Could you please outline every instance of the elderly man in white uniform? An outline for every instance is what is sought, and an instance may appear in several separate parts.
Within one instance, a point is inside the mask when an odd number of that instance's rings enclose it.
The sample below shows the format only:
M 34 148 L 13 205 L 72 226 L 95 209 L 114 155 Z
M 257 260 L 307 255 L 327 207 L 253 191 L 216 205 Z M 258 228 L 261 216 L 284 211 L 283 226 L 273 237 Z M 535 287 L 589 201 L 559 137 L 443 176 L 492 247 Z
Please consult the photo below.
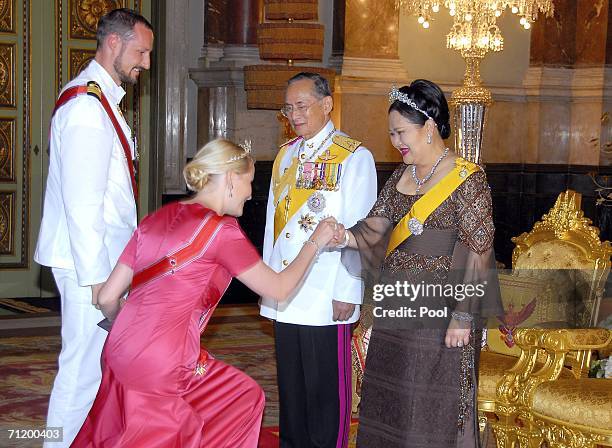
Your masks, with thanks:
M 42 265 L 51 267 L 61 298 L 62 326 L 62 348 L 59 358 L 59 367 L 49 402 L 47 427 L 63 427 L 63 442 L 46 441 L 45 446 L 69 446 L 86 418 L 97 392 L 101 377 L 100 357 L 107 333 L 96 324 L 104 318 L 96 306 L 97 292 L 112 270 L 136 226 L 137 217 L 135 197 L 137 193 L 132 161 L 136 151 L 129 126 L 120 112 L 119 103 L 125 94 L 122 83 L 135 84 L 141 71 L 149 69 L 153 40 L 152 27 L 146 19 L 132 10 L 118 8 L 100 19 L 97 32 L 98 45 L 95 58 L 78 76 L 66 85 L 56 104 L 50 130 L 50 162 L 41 228 L 34 260 Z
M 340 251 L 321 252 L 297 294 L 286 304 L 280 304 L 262 297 L 261 315 L 275 320 L 276 351 L 280 406 L 280 431 L 281 447 L 323 447 L 338 448 L 347 446 L 351 411 L 351 324 L 358 320 L 362 293 L 361 281 L 349 275 L 340 260 Z M 268 203 L 263 258 L 268 265 L 279 271 L 288 265 L 308 239 L 319 219 L 331 215 L 348 227 L 367 215 L 376 200 L 376 172 L 372 154 L 357 141 L 336 130 L 330 118 L 333 102 L 326 79 L 315 73 L 300 73 L 289 80 L 283 112 L 299 137 L 283 146 L 275 159 Z

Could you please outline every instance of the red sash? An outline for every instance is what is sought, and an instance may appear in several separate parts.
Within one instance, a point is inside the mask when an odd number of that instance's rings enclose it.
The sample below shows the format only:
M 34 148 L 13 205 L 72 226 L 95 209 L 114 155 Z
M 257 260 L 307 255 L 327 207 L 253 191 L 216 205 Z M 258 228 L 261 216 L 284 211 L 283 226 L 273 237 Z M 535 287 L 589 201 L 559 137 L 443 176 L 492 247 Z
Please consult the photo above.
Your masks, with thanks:
M 119 139 L 125 155 L 131 179 L 135 201 L 138 202 L 138 189 L 135 176 L 135 173 L 131 150 L 127 139 L 106 97 L 99 86 L 95 81 L 90 81 L 85 85 L 75 86 L 67 89 L 62 93 L 56 102 L 52 115 L 52 118 L 57 110 L 73 98 L 83 94 L 88 94 L 97 98 L 101 103 L 113 125 Z
M 174 273 L 194 260 L 202 256 L 209 247 L 222 224 L 223 216 L 219 216 L 213 212 L 209 212 L 204 218 L 188 242 L 134 275 L 131 288 L 133 290 L 145 284 Z

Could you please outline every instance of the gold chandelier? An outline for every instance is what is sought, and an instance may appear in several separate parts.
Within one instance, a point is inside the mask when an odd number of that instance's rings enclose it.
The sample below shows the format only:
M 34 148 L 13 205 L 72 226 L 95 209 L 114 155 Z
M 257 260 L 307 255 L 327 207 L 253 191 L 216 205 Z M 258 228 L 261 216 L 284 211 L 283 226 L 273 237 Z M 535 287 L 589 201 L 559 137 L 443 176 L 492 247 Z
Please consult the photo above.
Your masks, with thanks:
M 418 22 L 427 29 L 434 18 L 434 14 L 439 12 L 442 6 L 446 7 L 454 21 L 453 27 L 447 37 L 447 47 L 456 50 L 481 52 L 483 56 L 487 51 L 501 51 L 503 47 L 503 39 L 496 21 L 507 7 L 520 18 L 519 23 L 527 30 L 536 19 L 539 12 L 551 17 L 553 10 L 553 0 L 397 0 L 399 5 L 406 13 L 418 16 Z
M 507 7 L 519 17 L 519 22 L 527 31 L 540 12 L 549 17 L 553 15 L 553 0 L 396 0 L 398 7 L 407 14 L 416 15 L 420 24 L 426 29 L 430 27 L 431 22 L 442 7 L 447 8 L 454 24 L 447 36 L 446 43 L 448 48 L 458 50 L 467 63 L 463 86 L 453 92 L 450 103 L 455 107 L 455 139 L 457 151 L 465 158 L 477 163 L 481 162 L 481 146 L 485 120 L 485 112 L 492 102 L 491 91 L 482 86 L 480 75 L 480 62 L 489 51 L 503 51 L 504 40 L 496 21 Z

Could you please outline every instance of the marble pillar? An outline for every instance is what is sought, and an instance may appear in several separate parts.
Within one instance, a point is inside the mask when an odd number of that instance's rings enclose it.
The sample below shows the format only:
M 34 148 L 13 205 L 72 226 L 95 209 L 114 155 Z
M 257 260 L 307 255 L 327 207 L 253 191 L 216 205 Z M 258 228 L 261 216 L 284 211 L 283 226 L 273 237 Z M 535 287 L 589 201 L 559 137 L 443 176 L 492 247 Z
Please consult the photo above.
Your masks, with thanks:
M 591 165 L 609 164 L 609 157 L 601 151 L 607 132 L 602 125 L 602 118 L 610 106 L 609 96 L 610 81 L 606 65 L 608 49 L 609 0 L 556 0 L 554 17 L 546 19 L 539 18 L 534 25 L 531 44 L 530 67 L 524 80 L 527 102 L 528 149 L 524 161 L 528 163 Z
M 345 18 L 345 0 L 333 0 L 333 21 L 332 44 L 332 49 L 329 61 L 329 65 L 334 68 L 339 73 L 341 72 L 344 53 Z
M 165 35 L 173 38 L 164 40 L 164 51 L 163 66 L 159 69 L 163 73 L 164 89 L 163 95 L 165 99 L 161 113 L 164 119 L 159 121 L 163 128 L 160 137 L 163 146 L 164 168 L 163 193 L 182 193 L 185 189 L 185 184 L 182 174 L 182 170 L 186 159 L 188 135 L 186 127 L 188 106 L 187 87 L 188 80 L 187 71 L 189 64 L 189 23 L 190 11 L 188 1 L 165 3 L 164 10 Z

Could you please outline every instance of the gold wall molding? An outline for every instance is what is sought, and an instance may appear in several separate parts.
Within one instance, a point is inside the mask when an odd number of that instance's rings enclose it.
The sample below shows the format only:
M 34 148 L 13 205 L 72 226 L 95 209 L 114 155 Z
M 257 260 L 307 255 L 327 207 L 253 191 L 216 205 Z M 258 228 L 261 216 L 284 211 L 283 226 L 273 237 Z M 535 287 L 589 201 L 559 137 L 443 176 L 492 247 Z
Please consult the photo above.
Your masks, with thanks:
M 527 97 L 536 97 L 540 102 L 549 100 L 573 102 L 582 100 L 586 101 L 601 100 L 603 95 L 609 95 L 612 90 L 612 85 L 611 81 L 612 69 L 604 67 L 564 68 L 542 67 L 530 67 L 527 71 L 523 82 Z
M 14 171 L 14 158 L 15 156 L 14 151 L 16 142 L 15 141 L 15 119 L 11 118 L 0 118 L 0 182 L 15 182 Z
M 16 106 L 15 101 L 15 44 L 3 43 L 0 46 L 0 107 L 8 107 L 13 108 Z
M 125 6 L 125 0 L 70 0 L 70 37 L 77 39 L 95 39 L 98 19 L 111 10 Z
M 9 33 L 15 33 L 15 17 L 14 13 L 15 9 L 15 0 L 0 0 L 0 32 Z
M 22 32 L 23 38 L 22 56 L 23 104 L 23 119 L 22 180 L 21 203 L 21 259 L 19 263 L 16 263 L 16 267 L 27 268 L 30 266 L 29 246 L 30 222 L 30 209 L 31 203 L 30 192 L 31 174 L 29 157 L 31 145 L 31 31 L 31 6 L 29 0 L 23 0 L 23 25 Z
M 88 64 L 95 56 L 96 51 L 87 49 L 70 48 L 69 53 L 69 75 L 71 80 L 78 75 Z
M 15 192 L 0 192 L 0 255 L 12 255 L 14 251 L 14 235 L 15 219 L 14 215 L 15 205 Z

